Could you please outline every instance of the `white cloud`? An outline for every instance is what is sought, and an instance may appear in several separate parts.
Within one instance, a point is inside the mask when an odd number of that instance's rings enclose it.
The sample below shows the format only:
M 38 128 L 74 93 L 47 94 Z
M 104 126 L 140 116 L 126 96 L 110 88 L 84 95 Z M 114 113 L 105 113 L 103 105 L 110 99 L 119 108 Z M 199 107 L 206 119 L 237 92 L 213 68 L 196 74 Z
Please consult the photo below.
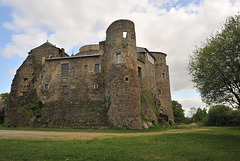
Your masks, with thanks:
M 118 19 L 129 19 L 135 22 L 138 46 L 142 46 L 155 51 L 161 51 L 167 53 L 168 64 L 170 68 L 171 87 L 173 91 L 194 90 L 187 71 L 187 67 L 188 57 L 200 42 L 206 40 L 204 39 L 219 28 L 221 23 L 225 21 L 226 17 L 239 13 L 240 3 L 238 0 L 201 0 L 199 4 L 194 0 L 188 4 L 177 6 L 182 1 L 176 0 L 96 0 L 50 0 L 33 1 L 31 0 L 0 0 L 0 4 L 7 5 L 12 7 L 12 22 L 7 22 L 3 25 L 13 32 L 12 40 L 0 53 L 6 57 L 13 57 L 15 56 L 26 57 L 28 52 L 33 48 L 39 46 L 47 40 L 61 48 L 65 48 L 70 53 L 72 47 L 80 46 L 91 43 L 101 41 L 105 39 L 105 32 L 108 26 L 114 21 Z
M 204 102 L 203 104 L 200 97 L 187 97 L 189 98 L 186 98 L 174 99 L 179 102 L 182 106 L 185 111 L 184 110 L 185 116 L 188 116 L 190 108 L 193 107 L 197 108 L 199 107 L 203 109 L 204 108 L 208 108 L 208 107 Z

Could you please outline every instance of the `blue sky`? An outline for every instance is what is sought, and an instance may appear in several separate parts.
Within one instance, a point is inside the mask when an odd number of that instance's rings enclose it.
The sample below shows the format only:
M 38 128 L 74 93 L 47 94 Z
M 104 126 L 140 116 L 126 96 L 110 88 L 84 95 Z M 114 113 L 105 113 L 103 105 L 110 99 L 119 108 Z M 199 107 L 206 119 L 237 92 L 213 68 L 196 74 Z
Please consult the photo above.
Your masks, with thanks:
M 216 32 L 220 26 L 228 16 L 237 14 L 240 8 L 240 4 L 239 0 L 114 0 L 116 1 L 108 0 L 43 0 L 39 1 L 29 0 L 0 0 L 0 93 L 9 92 L 11 87 L 11 83 L 15 72 L 26 58 L 29 51 L 34 48 L 42 44 L 48 40 L 52 43 L 61 48 L 65 48 L 68 54 L 77 53 L 79 48 L 86 44 L 96 43 L 105 39 L 105 32 L 107 27 L 114 21 L 118 19 L 130 19 L 135 23 L 138 46 L 145 47 L 152 51 L 161 51 L 167 53 L 167 60 L 170 70 L 170 74 L 172 98 L 180 102 L 187 113 L 189 107 L 205 107 L 206 105 L 201 102 L 200 96 L 194 88 L 189 75 L 186 69 L 189 55 L 191 55 L 193 50 L 212 33 Z

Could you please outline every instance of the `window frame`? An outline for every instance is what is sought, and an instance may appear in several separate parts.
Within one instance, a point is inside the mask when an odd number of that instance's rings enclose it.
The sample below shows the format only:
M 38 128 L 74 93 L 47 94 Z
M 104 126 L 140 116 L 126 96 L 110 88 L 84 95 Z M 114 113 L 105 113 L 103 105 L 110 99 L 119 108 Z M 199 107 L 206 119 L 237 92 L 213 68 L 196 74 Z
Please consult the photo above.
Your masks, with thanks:
M 63 93 L 66 94 L 68 93 L 68 86 L 63 86 Z
M 49 89 L 49 85 L 48 84 L 44 84 L 44 89 L 48 90 Z
M 69 63 L 62 63 L 61 66 L 61 77 L 68 77 L 69 75 Z
M 122 63 L 122 53 L 120 52 L 118 53 L 116 53 L 116 63 L 118 64 Z
M 99 73 L 100 71 L 100 64 L 95 64 L 94 69 L 95 73 Z

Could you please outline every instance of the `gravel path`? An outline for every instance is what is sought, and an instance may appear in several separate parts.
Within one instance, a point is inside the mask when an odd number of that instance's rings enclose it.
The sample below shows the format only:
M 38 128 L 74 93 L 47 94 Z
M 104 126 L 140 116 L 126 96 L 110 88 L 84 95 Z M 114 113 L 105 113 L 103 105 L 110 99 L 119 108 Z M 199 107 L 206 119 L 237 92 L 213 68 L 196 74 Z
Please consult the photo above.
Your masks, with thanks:
M 56 132 L 36 131 L 32 131 L 12 130 L 0 130 L 0 139 L 22 139 L 41 140 L 85 140 L 100 139 L 104 138 L 123 137 L 131 137 L 138 136 L 157 135 L 175 133 L 187 133 L 200 131 L 209 130 L 207 129 L 171 129 L 171 130 L 159 132 L 155 132 L 137 133 L 107 133 L 87 132 Z

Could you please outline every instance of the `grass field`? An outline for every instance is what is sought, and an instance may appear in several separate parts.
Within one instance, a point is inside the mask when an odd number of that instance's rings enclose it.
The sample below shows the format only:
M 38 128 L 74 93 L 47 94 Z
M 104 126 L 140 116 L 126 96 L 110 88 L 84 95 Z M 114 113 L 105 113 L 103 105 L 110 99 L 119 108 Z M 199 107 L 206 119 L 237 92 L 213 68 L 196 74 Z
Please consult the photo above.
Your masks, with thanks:
M 66 141 L 62 140 L 58 141 L 48 140 L 38 140 L 4 139 L 0 139 L 0 160 L 77 160 L 122 160 L 126 161 L 131 160 L 167 160 L 171 161 L 175 160 L 179 161 L 184 160 L 191 160 L 195 161 L 200 160 L 204 161 L 209 160 L 236 161 L 240 160 L 240 127 L 178 127 L 162 128 L 156 128 L 151 131 L 171 130 L 172 128 L 181 130 L 183 128 L 191 128 L 195 129 L 200 128 L 205 128 L 209 130 L 197 131 L 190 133 L 163 134 L 159 135 L 149 136 L 121 137 L 117 137 L 104 139 L 82 140 L 70 140 Z M 99 131 L 120 133 L 122 130 L 109 129 L 107 130 L 101 130 Z M 137 130 L 139 131 L 131 130 L 122 132 L 149 132 L 146 130 Z M 65 129 L 65 131 L 75 131 L 71 129 Z M 57 131 L 62 129 L 53 129 L 53 131 Z M 89 130 L 91 131 L 98 132 L 98 130 Z M 4 127 L 0 127 L 0 129 L 7 129 Z M 49 131 L 52 129 L 42 129 Z M 15 128 L 9 128 L 13 130 Z M 20 128 L 19 130 L 24 130 Z M 26 129 L 31 130 L 31 128 Z

